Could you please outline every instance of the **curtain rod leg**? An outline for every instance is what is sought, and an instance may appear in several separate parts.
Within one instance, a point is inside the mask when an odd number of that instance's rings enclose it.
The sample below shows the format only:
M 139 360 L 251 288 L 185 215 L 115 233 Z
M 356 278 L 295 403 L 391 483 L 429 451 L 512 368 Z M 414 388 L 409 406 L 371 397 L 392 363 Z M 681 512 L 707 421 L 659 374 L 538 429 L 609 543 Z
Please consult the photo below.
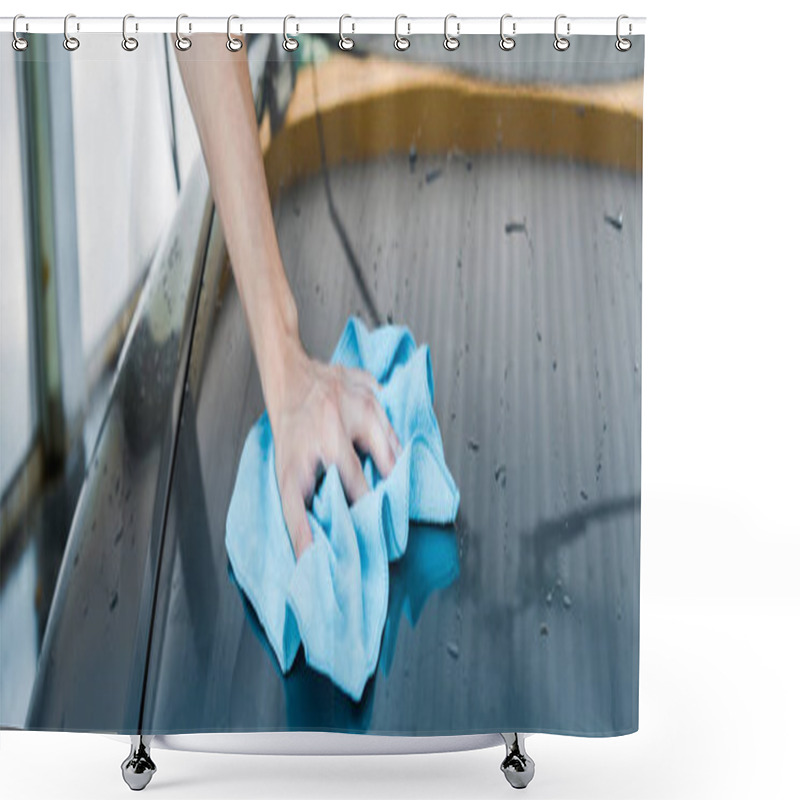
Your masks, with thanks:
M 518 789 L 524 789 L 534 777 L 535 764 L 525 751 L 524 736 L 518 733 L 501 733 L 506 746 L 506 756 L 500 767 L 510 785 Z
M 126 783 L 132 790 L 137 791 L 144 789 L 149 783 L 156 770 L 156 766 L 150 756 L 150 745 L 153 735 L 131 735 L 131 749 L 129 755 L 121 765 L 122 776 Z

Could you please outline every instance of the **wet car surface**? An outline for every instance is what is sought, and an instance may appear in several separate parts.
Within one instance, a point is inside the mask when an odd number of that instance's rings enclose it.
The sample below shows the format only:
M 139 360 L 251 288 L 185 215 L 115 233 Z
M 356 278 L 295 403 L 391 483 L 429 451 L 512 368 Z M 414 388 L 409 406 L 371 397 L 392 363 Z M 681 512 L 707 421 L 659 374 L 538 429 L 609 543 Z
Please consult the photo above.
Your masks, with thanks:
M 412 529 L 409 540 L 417 555 L 392 566 L 390 610 L 379 666 L 360 703 L 355 705 L 328 680 L 307 667 L 301 654 L 288 676 L 282 676 L 251 610 L 228 575 L 224 542 L 225 517 L 245 436 L 263 408 L 259 381 L 234 283 L 223 269 L 204 283 L 205 327 L 197 326 L 181 424 L 167 527 L 145 719 L 147 728 L 159 731 L 321 729 L 406 733 L 487 732 L 512 723 L 593 733 L 611 722 L 621 731 L 635 726 L 635 692 L 625 699 L 637 675 L 639 462 L 638 453 L 641 278 L 635 224 L 641 182 L 635 175 L 527 157 L 498 155 L 473 158 L 395 158 L 332 170 L 330 200 L 317 178 L 285 192 L 276 210 L 280 246 L 299 309 L 302 337 L 312 355 L 328 360 L 348 313 L 408 325 L 418 341 L 431 346 L 437 412 L 449 465 L 463 497 L 453 529 Z M 353 251 L 342 246 L 328 203 L 333 202 Z M 625 220 L 620 228 L 605 219 L 610 213 Z
M 634 731 L 638 724 L 638 614 L 641 378 L 641 173 L 507 151 L 499 144 L 494 152 L 426 155 L 409 150 L 364 162 L 338 165 L 280 191 L 274 208 L 281 253 L 297 303 L 303 341 L 311 355 L 327 361 L 349 314 L 358 314 L 371 326 L 391 322 L 408 326 L 417 341 L 431 346 L 437 414 L 448 464 L 462 494 L 459 516 L 451 528 L 412 527 L 407 555 L 391 567 L 389 610 L 378 667 L 357 705 L 304 662 L 302 651 L 290 673 L 283 677 L 246 600 L 230 577 L 224 545 L 225 519 L 244 438 L 263 408 L 257 368 L 201 163 L 156 257 L 125 346 L 67 543 L 26 727 L 166 733 L 232 730 L 334 730 L 405 734 L 472 733 L 513 729 L 595 734 Z

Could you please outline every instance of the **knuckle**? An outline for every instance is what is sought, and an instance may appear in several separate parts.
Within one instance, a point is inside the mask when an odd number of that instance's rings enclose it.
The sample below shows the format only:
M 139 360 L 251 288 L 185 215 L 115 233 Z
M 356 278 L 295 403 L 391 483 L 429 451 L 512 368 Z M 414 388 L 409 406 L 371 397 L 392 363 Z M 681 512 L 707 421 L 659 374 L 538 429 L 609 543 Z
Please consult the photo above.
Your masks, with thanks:
M 341 423 L 341 418 L 337 415 L 336 420 L 330 425 L 326 427 L 322 441 L 322 450 L 323 458 L 326 464 L 336 463 L 340 463 L 348 441 L 348 439 Z
M 381 447 L 388 445 L 388 424 L 382 412 L 382 408 L 378 404 L 373 413 L 370 423 L 370 434 L 376 446 Z
M 322 423 L 325 429 L 335 429 L 341 425 L 341 417 L 338 393 L 334 387 L 330 386 L 325 389 L 320 402 L 320 410 Z
M 360 390 L 356 396 L 356 405 L 360 421 L 363 422 L 368 422 L 370 418 L 374 415 L 374 407 L 371 394 L 364 390 Z
M 378 421 L 382 422 L 385 415 L 381 404 L 376 396 L 370 392 L 369 395 L 369 405 L 371 412 Z
M 377 379 L 375 377 L 371 372 L 366 369 L 360 369 L 359 371 L 361 375 L 368 385 L 375 387 L 378 385 Z
M 374 394 L 367 388 L 359 390 L 357 397 L 357 406 L 362 422 L 367 423 L 371 423 L 375 418 L 379 418 L 380 414 L 380 405 Z

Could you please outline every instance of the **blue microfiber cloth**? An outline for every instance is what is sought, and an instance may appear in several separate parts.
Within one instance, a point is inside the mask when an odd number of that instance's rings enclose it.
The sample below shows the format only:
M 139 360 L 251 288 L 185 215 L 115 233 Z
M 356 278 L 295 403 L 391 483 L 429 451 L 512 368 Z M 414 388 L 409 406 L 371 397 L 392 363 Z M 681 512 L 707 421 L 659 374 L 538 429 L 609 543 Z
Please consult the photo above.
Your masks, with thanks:
M 369 491 L 349 508 L 336 466 L 329 467 L 314 497 L 308 515 L 314 541 L 296 560 L 282 512 L 274 464 L 274 450 L 268 416 L 265 411 L 250 431 L 244 445 L 227 517 L 225 542 L 233 575 L 255 610 L 284 673 L 292 666 L 302 640 L 308 665 L 325 674 L 355 701 L 360 699 L 367 681 L 375 671 L 387 612 L 390 562 L 404 555 L 410 521 L 444 524 L 454 522 L 461 495 L 445 463 L 441 436 L 433 408 L 433 379 L 429 347 L 417 347 L 409 330 L 401 326 L 383 326 L 370 333 L 358 318 L 349 318 L 330 362 L 371 371 L 381 386 L 377 395 L 403 447 L 390 475 L 383 480 L 369 456 L 362 461 Z

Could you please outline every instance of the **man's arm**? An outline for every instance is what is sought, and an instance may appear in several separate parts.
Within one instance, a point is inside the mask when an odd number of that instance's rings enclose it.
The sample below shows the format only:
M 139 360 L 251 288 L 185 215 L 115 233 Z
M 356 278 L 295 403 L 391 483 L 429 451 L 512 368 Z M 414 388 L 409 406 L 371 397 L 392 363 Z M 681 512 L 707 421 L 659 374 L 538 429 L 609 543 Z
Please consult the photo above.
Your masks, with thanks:
M 176 50 L 183 81 L 199 134 L 216 206 L 221 219 L 229 254 L 259 367 L 265 367 L 260 376 L 266 404 L 282 391 L 283 348 L 298 337 L 297 309 L 283 269 L 275 231 L 259 143 L 245 47 L 232 54 L 225 47 L 226 36 L 204 35 L 193 37 L 193 46 L 185 51 Z
M 305 510 L 313 494 L 319 470 L 336 463 L 350 503 L 368 490 L 356 449 L 370 454 L 382 475 L 390 473 L 401 446 L 376 396 L 377 384 L 368 372 L 322 364 L 308 357 L 300 341 L 296 305 L 283 268 L 274 225 L 259 142 L 245 48 L 234 54 L 226 50 L 224 35 L 202 34 L 192 37 L 192 48 L 177 53 L 183 81 L 198 131 L 239 294 L 247 322 L 275 444 L 276 470 L 283 512 L 297 559 L 313 539 Z

